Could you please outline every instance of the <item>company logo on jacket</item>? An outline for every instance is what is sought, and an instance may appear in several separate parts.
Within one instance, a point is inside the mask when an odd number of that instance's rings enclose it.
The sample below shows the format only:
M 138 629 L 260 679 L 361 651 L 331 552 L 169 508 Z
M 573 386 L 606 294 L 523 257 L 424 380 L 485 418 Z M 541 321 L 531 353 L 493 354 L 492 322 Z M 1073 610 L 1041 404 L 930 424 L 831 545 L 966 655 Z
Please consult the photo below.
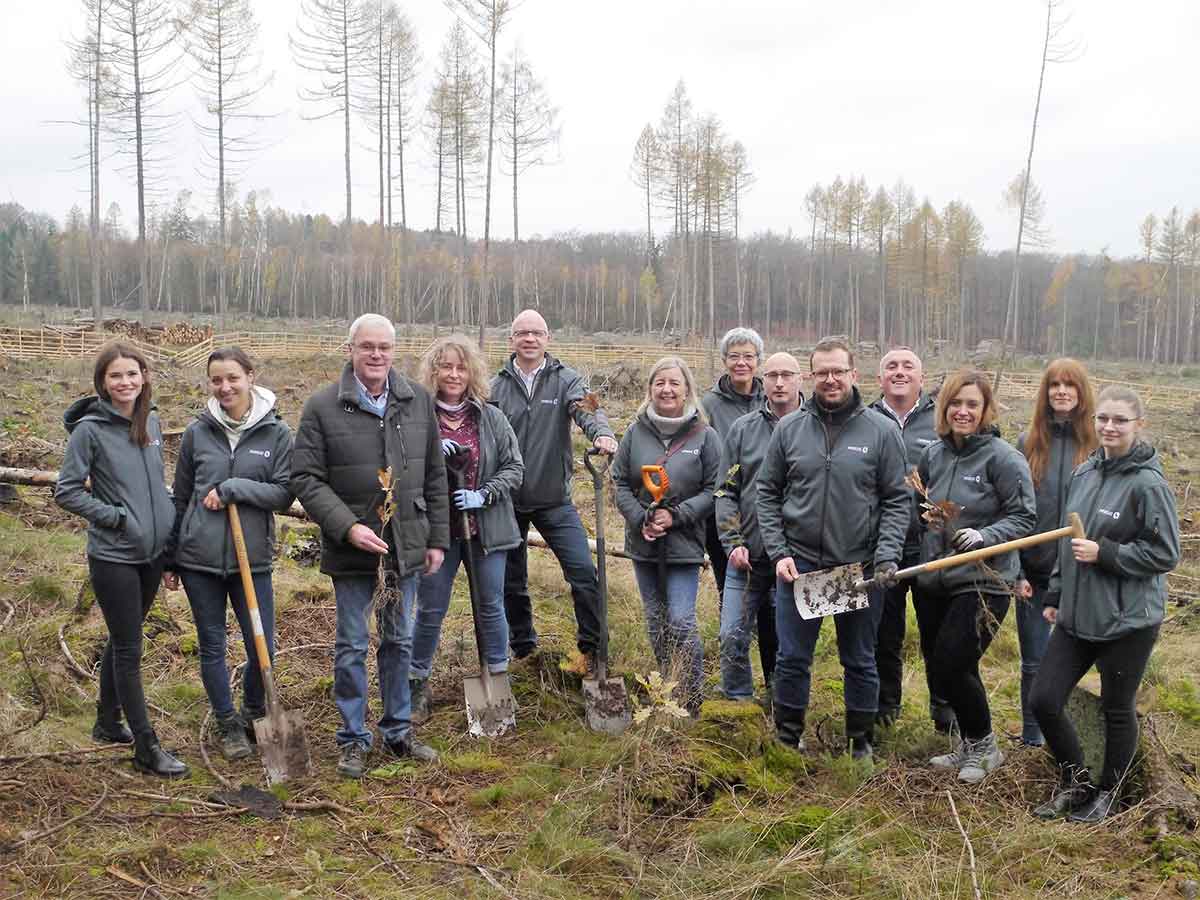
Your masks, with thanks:
M 1098 508 L 1098 512 L 1115 520 L 1119 520 L 1121 513 L 1120 511 L 1115 511 L 1102 508 Z
M 256 455 L 261 456 L 265 458 L 270 458 L 270 450 L 260 450 L 252 449 L 248 451 L 251 455 Z
M 981 484 L 982 480 L 982 476 L 979 474 L 971 474 L 961 476 L 964 481 L 977 484 Z
M 869 452 L 869 447 L 865 445 L 863 446 L 859 446 L 847 445 L 845 450 L 861 453 L 865 455 Z

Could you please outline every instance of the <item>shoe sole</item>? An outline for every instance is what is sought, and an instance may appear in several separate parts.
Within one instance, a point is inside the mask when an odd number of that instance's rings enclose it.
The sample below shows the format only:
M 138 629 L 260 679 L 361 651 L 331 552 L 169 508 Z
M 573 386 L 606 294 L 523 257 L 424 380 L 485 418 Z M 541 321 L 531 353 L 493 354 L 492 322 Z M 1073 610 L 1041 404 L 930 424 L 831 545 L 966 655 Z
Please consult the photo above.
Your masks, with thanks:
M 350 770 L 339 765 L 338 765 L 336 770 L 338 774 L 344 778 L 354 780 L 361 780 L 364 776 L 366 770 Z
M 189 769 L 185 767 L 182 771 L 165 773 L 157 771 L 148 766 L 139 762 L 135 759 L 133 765 L 134 769 L 140 773 L 162 778 L 180 778 L 189 775 Z

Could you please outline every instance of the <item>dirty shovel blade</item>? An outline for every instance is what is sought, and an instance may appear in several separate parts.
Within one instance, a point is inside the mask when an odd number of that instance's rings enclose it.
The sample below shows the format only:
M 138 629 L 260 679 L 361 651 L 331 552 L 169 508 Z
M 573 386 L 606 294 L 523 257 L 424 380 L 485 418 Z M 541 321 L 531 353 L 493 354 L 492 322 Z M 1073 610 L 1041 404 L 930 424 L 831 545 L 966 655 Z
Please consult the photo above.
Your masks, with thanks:
M 496 737 L 517 726 L 515 714 L 517 706 L 507 673 L 492 674 L 485 680 L 482 675 L 464 677 L 464 686 L 469 734 L 479 737 Z
M 254 730 L 261 758 L 265 768 L 269 785 L 285 782 L 290 778 L 306 777 L 312 774 L 311 756 L 305 735 L 303 717 L 299 712 L 277 710 L 272 714 L 254 721 Z
M 607 678 L 585 679 L 581 682 L 585 702 L 586 722 L 588 729 L 615 736 L 622 734 L 631 724 L 630 706 L 626 686 L 622 678 Z
M 855 583 L 863 578 L 863 564 L 856 563 L 801 574 L 793 584 L 794 597 L 798 613 L 805 619 L 814 619 L 866 608 L 869 604 L 869 595 L 856 590 Z

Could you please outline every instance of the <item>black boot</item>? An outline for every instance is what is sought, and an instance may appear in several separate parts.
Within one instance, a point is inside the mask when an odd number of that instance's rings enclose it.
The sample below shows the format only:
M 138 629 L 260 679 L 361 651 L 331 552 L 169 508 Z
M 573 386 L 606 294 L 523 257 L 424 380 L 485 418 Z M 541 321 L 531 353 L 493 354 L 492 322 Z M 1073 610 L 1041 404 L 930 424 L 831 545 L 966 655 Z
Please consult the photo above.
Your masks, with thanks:
M 789 707 L 777 702 L 775 702 L 773 712 L 776 729 L 776 737 L 779 742 L 797 751 L 804 751 L 806 747 L 803 735 L 805 724 L 806 709 Z
M 1068 815 L 1068 821 L 1085 824 L 1096 824 L 1104 820 L 1115 811 L 1118 799 L 1118 792 L 1114 790 L 1099 790 L 1092 800 Z
M 144 773 L 164 777 L 180 777 L 188 774 L 188 767 L 183 763 L 162 749 L 155 733 L 151 730 L 135 736 L 134 768 Z
M 852 758 L 856 760 L 869 759 L 873 756 L 873 725 L 875 717 L 875 712 L 852 711 L 847 709 L 845 716 L 846 732 Z
M 113 743 L 130 744 L 134 742 L 133 734 L 121 720 L 121 714 L 120 709 L 107 710 L 102 704 L 98 703 L 96 707 L 97 715 L 92 732 L 93 739 L 102 743 Z
M 1069 766 L 1063 768 L 1059 783 L 1049 799 L 1032 810 L 1034 816 L 1046 820 L 1053 820 L 1070 814 L 1089 804 L 1095 795 L 1095 789 L 1090 780 L 1090 775 L 1086 769 L 1078 769 Z
M 246 733 L 246 726 L 241 716 L 235 713 L 227 719 L 217 719 L 220 750 L 226 760 L 235 761 L 251 756 L 253 751 Z

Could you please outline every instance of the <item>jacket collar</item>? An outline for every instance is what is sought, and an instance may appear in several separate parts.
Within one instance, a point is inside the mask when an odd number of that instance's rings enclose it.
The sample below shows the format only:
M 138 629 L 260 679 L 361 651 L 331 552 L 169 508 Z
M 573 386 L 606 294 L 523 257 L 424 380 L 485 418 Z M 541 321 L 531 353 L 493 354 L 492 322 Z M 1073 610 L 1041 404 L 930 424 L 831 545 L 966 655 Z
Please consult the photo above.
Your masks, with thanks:
M 826 423 L 840 426 L 862 411 L 863 407 L 861 395 L 857 386 L 852 386 L 851 398 L 840 407 L 834 410 L 829 410 L 822 406 L 818 400 L 815 392 L 810 396 L 804 407 Z
M 968 456 L 985 446 L 994 438 L 1000 438 L 1000 430 L 994 425 L 989 425 L 976 433 L 968 436 L 964 441 L 961 448 L 956 444 L 951 434 L 944 435 L 941 440 L 951 452 L 959 456 Z
M 734 401 L 742 402 L 764 397 L 764 381 L 758 376 L 753 376 L 750 395 L 746 395 L 736 391 L 733 385 L 731 376 L 727 373 L 721 375 L 711 390 L 714 393 Z
M 510 353 L 508 360 L 501 369 L 499 374 L 515 378 L 520 377 L 516 367 L 515 359 L 516 353 Z M 563 364 L 548 352 L 544 356 L 544 372 L 547 374 L 553 370 L 561 368 Z

